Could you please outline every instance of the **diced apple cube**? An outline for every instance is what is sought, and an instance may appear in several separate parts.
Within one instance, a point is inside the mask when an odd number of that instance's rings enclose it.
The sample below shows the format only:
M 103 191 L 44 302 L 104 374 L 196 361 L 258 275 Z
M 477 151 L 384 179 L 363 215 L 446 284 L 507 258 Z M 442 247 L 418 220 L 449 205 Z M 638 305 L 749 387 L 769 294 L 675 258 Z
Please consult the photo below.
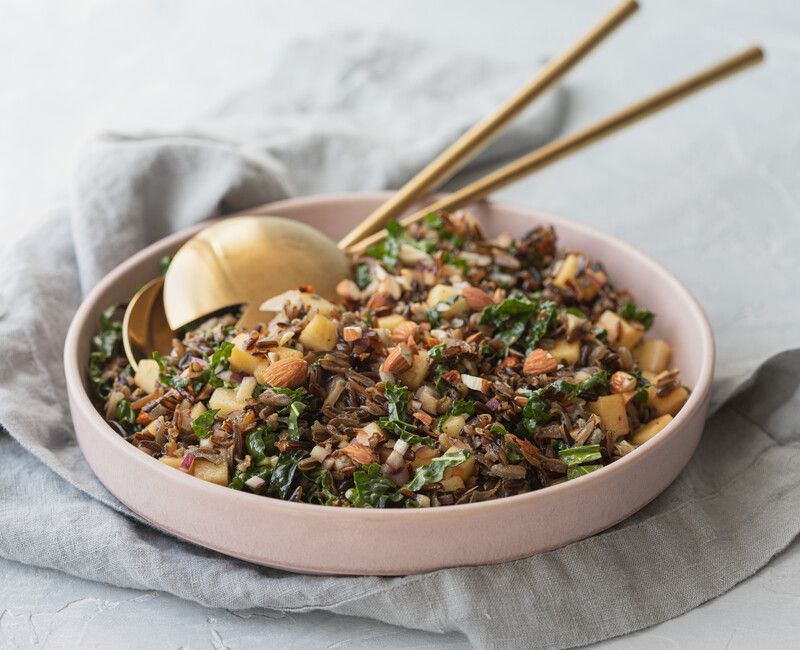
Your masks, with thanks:
M 391 314 L 376 319 L 376 323 L 378 328 L 386 329 L 391 331 L 399 325 L 407 320 L 402 314 Z
M 667 414 L 657 418 L 642 426 L 630 437 L 629 441 L 634 445 L 639 446 L 654 436 L 669 424 L 673 418 L 671 415 Z
M 224 486 L 227 486 L 229 482 L 228 469 L 227 463 L 223 462 L 217 464 L 211 461 L 204 459 L 198 458 L 194 460 L 193 471 L 193 476 L 209 482 Z
M 689 395 L 688 390 L 682 386 L 677 387 L 669 393 L 661 397 L 657 396 L 657 392 L 655 386 L 650 386 L 648 389 L 648 398 L 647 405 L 655 410 L 656 414 L 660 416 L 667 414 L 675 416 L 688 399 Z
M 413 391 L 420 387 L 424 382 L 430 366 L 430 360 L 426 351 L 420 351 L 414 354 L 412 361 L 412 366 L 406 371 L 399 375 L 399 381 Z
M 474 473 L 476 462 L 474 454 L 472 454 L 461 464 L 454 467 L 446 468 L 444 475 L 444 479 L 446 480 L 453 477 L 457 477 L 466 482 Z
M 563 289 L 567 288 L 570 282 L 574 279 L 578 269 L 578 259 L 576 255 L 572 254 L 568 254 L 561 263 L 557 274 L 553 281 L 553 284 L 558 287 Z
M 304 328 L 301 333 L 298 340 L 306 349 L 317 351 L 330 351 L 335 347 L 337 338 L 336 325 L 327 317 L 318 312 Z
M 459 476 L 455 475 L 448 478 L 443 479 L 440 484 L 442 490 L 446 492 L 455 491 L 465 488 L 464 480 Z
M 190 417 L 192 421 L 193 421 L 203 413 L 207 410 L 205 405 L 201 402 L 196 402 L 192 407 L 190 413 Z
M 300 299 L 305 306 L 310 309 L 313 308 L 317 308 L 319 313 L 325 316 L 330 316 L 333 311 L 337 309 L 335 305 L 326 299 L 316 294 L 301 292 L 300 295 Z
M 257 357 L 244 349 L 244 344 L 250 340 L 250 335 L 247 333 L 241 333 L 232 340 L 233 346 L 229 360 L 231 368 L 235 371 L 252 375 L 259 363 L 263 362 L 263 357 Z
M 568 342 L 563 338 L 555 341 L 554 347 L 548 350 L 555 359 L 567 365 L 571 365 L 576 364 L 580 356 L 581 345 L 579 341 Z
M 590 402 L 588 406 L 590 411 L 599 417 L 605 429 L 609 430 L 618 437 L 627 435 L 630 431 L 630 427 L 626 411 L 626 403 L 622 394 L 614 394 L 606 396 L 601 396 L 596 401 Z
M 161 456 L 158 460 L 163 463 L 175 469 L 179 469 L 182 463 L 183 459 L 179 457 L 167 456 Z
M 218 409 L 220 416 L 225 416 L 234 411 L 242 410 L 247 402 L 236 399 L 237 389 L 221 388 L 215 389 L 209 400 L 209 407 L 212 409 Z
M 144 430 L 148 433 L 154 436 L 157 436 L 165 425 L 165 421 L 164 416 L 160 416 L 155 420 L 154 420 L 147 425 Z
M 160 370 L 158 363 L 153 359 L 143 359 L 138 362 L 138 366 L 134 378 L 135 384 L 150 394 L 156 392 L 156 384 L 159 378 Z
M 460 436 L 462 430 L 466 424 L 467 416 L 463 414 L 459 415 L 454 415 L 447 418 L 443 423 L 441 428 L 443 432 L 449 436 L 455 437 Z
M 633 351 L 633 357 L 638 363 L 641 370 L 656 373 L 661 372 L 667 368 L 671 357 L 671 347 L 663 340 L 659 339 L 643 340 Z
M 623 346 L 631 350 L 637 345 L 643 335 L 644 329 L 640 323 L 633 321 L 628 321 L 622 318 L 617 314 L 609 310 L 605 310 L 596 323 L 596 326 L 607 331 L 609 343 L 615 346 Z
M 302 351 L 292 348 L 283 346 L 279 346 L 269 351 L 269 357 L 272 362 L 274 362 L 289 358 L 297 358 L 301 359 L 305 356 Z
M 460 291 L 454 287 L 449 285 L 438 284 L 431 288 L 428 295 L 427 302 L 429 308 L 436 308 L 440 303 L 444 303 L 459 296 L 447 309 L 439 312 L 444 318 L 448 319 L 465 314 L 468 310 L 467 302 L 460 296 Z

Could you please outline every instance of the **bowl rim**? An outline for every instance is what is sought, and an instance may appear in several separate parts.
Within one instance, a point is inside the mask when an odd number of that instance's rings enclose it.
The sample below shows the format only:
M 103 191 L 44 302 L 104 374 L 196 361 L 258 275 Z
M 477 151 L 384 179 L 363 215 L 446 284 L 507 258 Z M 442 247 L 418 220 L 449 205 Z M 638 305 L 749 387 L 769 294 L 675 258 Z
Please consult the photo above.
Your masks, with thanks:
M 230 499 L 248 500 L 250 507 L 260 507 L 292 514 L 320 514 L 328 511 L 330 517 L 348 518 L 355 515 L 371 520 L 383 520 L 388 517 L 406 518 L 458 516 L 497 507 L 510 502 L 521 505 L 528 500 L 545 499 L 553 495 L 573 489 L 577 480 L 585 486 L 591 481 L 600 482 L 647 454 L 653 454 L 701 408 L 711 390 L 715 360 L 715 346 L 712 328 L 704 311 L 691 291 L 667 268 L 628 242 L 578 222 L 541 210 L 506 202 L 491 202 L 482 203 L 496 209 L 531 213 L 539 220 L 552 224 L 557 230 L 562 226 L 619 248 L 652 272 L 662 275 L 674 291 L 682 297 L 699 328 L 701 364 L 697 380 L 685 405 L 662 431 L 632 452 L 596 471 L 572 480 L 518 495 L 444 508 L 339 508 L 301 502 L 291 502 L 236 490 L 204 481 L 175 470 L 139 450 L 121 438 L 107 423 L 96 409 L 84 384 L 84 363 L 78 357 L 81 331 L 96 326 L 86 322 L 100 296 L 128 272 L 151 255 L 153 250 L 178 243 L 208 225 L 212 220 L 207 220 L 153 242 L 114 268 L 88 292 L 72 318 L 64 344 L 64 365 L 71 408 L 78 408 L 89 421 L 110 436 L 110 442 L 133 462 L 146 463 L 150 469 L 195 491 L 199 499 L 205 494 L 218 494 L 224 489 Z M 313 195 L 280 200 L 257 206 L 225 217 L 247 214 L 265 214 L 269 210 L 293 209 L 355 200 L 383 201 L 395 193 L 386 192 L 349 192 Z

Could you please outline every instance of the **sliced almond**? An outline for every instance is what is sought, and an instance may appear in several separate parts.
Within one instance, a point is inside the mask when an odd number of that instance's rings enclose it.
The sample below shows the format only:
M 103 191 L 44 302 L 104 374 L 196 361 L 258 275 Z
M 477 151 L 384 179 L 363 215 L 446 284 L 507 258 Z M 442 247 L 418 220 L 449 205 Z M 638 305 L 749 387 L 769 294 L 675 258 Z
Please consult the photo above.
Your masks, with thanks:
M 372 295 L 367 303 L 367 308 L 371 310 L 376 315 L 382 315 L 387 313 L 393 309 L 396 303 L 396 301 L 389 292 L 381 291 Z
M 546 374 L 555 371 L 558 366 L 558 362 L 548 351 L 537 348 L 527 356 L 523 365 L 523 373 L 527 375 L 533 375 Z
M 621 371 L 617 371 L 611 376 L 610 383 L 610 388 L 612 393 L 627 393 L 635 390 L 637 382 L 636 378 L 627 372 Z
M 472 286 L 468 286 L 461 289 L 461 294 L 470 309 L 474 311 L 480 311 L 494 303 L 492 297 L 480 289 Z
M 363 335 L 363 331 L 361 327 L 357 326 L 347 326 L 343 328 L 343 336 L 344 340 L 349 342 L 354 341 L 360 339 Z
M 292 358 L 285 358 L 267 366 L 259 366 L 256 370 L 256 378 L 260 383 L 282 388 L 297 388 L 303 385 L 306 381 L 308 370 L 308 364 L 304 359 Z
M 433 420 L 432 416 L 424 412 L 420 411 L 415 411 L 412 415 L 413 417 L 421 422 L 426 426 L 430 426 Z
M 362 292 L 353 280 L 347 279 L 343 279 L 336 285 L 336 292 L 342 299 L 355 302 L 360 300 L 362 296 Z
M 462 383 L 470 389 L 479 391 L 480 393 L 487 393 L 491 386 L 491 382 L 487 379 L 462 373 L 461 378 Z
M 398 343 L 405 342 L 411 337 L 415 340 L 418 334 L 418 325 L 412 321 L 407 320 L 392 328 L 391 335 L 392 339 Z
M 354 442 L 340 450 L 337 454 L 343 454 L 347 456 L 356 463 L 361 464 L 369 464 L 376 461 L 377 457 L 374 452 L 370 447 Z
M 404 344 L 399 344 L 390 351 L 383 364 L 381 369 L 385 372 L 396 374 L 402 373 L 411 368 L 413 360 L 413 355 L 409 347 Z

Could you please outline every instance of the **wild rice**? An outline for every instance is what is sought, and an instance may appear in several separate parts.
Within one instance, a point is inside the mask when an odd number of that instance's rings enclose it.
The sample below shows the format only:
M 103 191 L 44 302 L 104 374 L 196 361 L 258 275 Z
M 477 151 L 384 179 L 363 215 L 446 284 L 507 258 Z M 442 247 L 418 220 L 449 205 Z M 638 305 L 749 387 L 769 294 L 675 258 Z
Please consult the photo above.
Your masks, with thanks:
M 387 240 L 354 260 L 354 279 L 340 282 L 337 305 L 317 298 L 308 287 L 271 300 L 282 313 L 252 332 L 237 332 L 233 313 L 211 318 L 175 340 L 172 353 L 154 363 L 145 359 L 135 377 L 121 355 L 120 326 L 113 308 L 104 315 L 88 369 L 98 397 L 98 407 L 117 433 L 146 453 L 201 478 L 265 496 L 342 507 L 425 507 L 470 503 L 528 492 L 590 473 L 629 453 L 669 421 L 689 396 L 676 371 L 646 347 L 664 342 L 637 345 L 654 315 L 635 306 L 629 292 L 614 289 L 601 263 L 578 251 L 557 251 L 554 229 L 540 226 L 518 239 L 506 236 L 486 241 L 475 219 L 467 211 L 434 215 L 406 231 L 394 224 Z M 286 359 L 306 378 L 298 389 L 258 383 L 250 395 L 254 375 Z M 311 331 L 319 321 L 336 334 L 328 343 Z M 618 371 L 629 374 L 614 384 L 629 392 L 612 393 L 609 378 Z

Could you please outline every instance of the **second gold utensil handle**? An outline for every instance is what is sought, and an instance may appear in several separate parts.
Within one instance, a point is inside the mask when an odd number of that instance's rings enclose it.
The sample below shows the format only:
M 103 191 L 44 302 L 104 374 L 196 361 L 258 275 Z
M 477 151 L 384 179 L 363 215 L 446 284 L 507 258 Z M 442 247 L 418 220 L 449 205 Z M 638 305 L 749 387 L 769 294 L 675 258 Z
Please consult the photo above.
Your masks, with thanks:
M 763 60 L 763 51 L 758 46 L 753 46 L 699 73 L 666 88 L 616 113 L 609 116 L 589 127 L 550 143 L 510 163 L 436 202 L 428 207 L 401 220 L 401 224 L 408 225 L 421 219 L 427 214 L 441 210 L 453 210 L 485 197 L 489 194 L 557 160 L 613 133 L 704 88 Z M 385 230 L 359 241 L 348 250 L 354 251 L 361 250 L 386 237 Z

